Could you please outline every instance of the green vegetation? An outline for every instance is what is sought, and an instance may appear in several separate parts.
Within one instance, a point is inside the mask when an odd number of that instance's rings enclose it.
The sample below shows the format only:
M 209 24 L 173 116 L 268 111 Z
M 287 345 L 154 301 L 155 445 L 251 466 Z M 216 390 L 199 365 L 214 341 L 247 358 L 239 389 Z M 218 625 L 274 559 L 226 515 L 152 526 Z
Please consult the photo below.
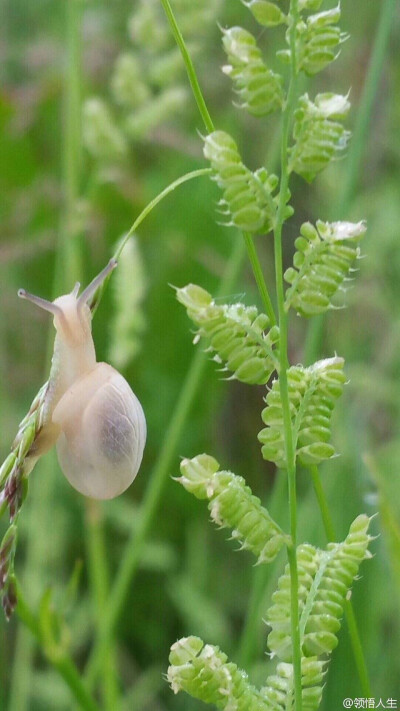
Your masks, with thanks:
M 7 1 L 3 4 L 0 180 L 2 317 L 0 321 L 1 473 L 0 566 L 4 607 L 11 620 L 0 619 L 0 710 L 17 711 L 76 708 L 111 711 L 201 711 L 205 701 L 225 710 L 338 710 L 345 698 L 399 699 L 400 491 L 398 313 L 399 253 L 398 82 L 400 67 L 390 33 L 396 31 L 395 0 L 343 0 L 341 9 L 315 0 L 280 2 L 225 0 L 137 0 L 133 3 Z M 93 330 L 98 356 L 121 370 L 143 403 L 149 437 L 139 475 L 125 495 L 108 502 L 85 500 L 63 478 L 53 450 L 40 459 L 28 477 L 28 453 L 41 426 L 41 386 L 48 378 L 54 331 L 49 317 L 16 299 L 19 286 L 50 300 L 93 278 L 115 253 L 120 267 L 93 301 Z M 374 557 L 362 564 L 350 601 L 347 593 L 369 548 Z

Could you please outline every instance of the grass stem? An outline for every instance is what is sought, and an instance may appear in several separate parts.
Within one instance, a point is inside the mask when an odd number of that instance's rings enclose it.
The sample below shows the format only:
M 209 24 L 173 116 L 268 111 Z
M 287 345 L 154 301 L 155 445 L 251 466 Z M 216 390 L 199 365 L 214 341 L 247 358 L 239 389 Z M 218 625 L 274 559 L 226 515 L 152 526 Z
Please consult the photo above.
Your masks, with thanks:
M 18 602 L 16 611 L 21 620 L 30 631 L 39 643 L 48 661 L 59 673 L 66 683 L 79 706 L 84 711 L 100 711 L 99 707 L 89 692 L 71 658 L 65 650 L 57 650 L 48 647 L 43 643 L 40 625 L 38 618 L 30 608 L 26 602 L 20 589 L 18 589 Z
M 106 555 L 106 549 L 104 537 L 103 514 L 100 502 L 88 498 L 86 506 L 86 541 L 92 597 L 95 614 L 96 625 L 100 624 L 107 608 L 110 583 Z M 104 658 L 101 677 L 104 706 L 105 711 L 118 711 L 120 704 L 118 684 L 116 673 L 116 649 L 113 639 L 109 647 L 108 653 Z
M 291 54 L 291 67 L 289 88 L 282 119 L 281 152 L 281 173 L 279 201 L 274 232 L 275 267 L 277 301 L 279 318 L 280 337 L 279 352 L 280 361 L 279 376 L 279 382 L 283 416 L 285 449 L 287 467 L 289 502 L 291 544 L 288 548 L 288 557 L 290 572 L 291 598 L 291 615 L 292 655 L 294 674 L 295 710 L 302 711 L 301 648 L 299 621 L 298 588 L 298 576 L 296 550 L 297 538 L 296 458 L 295 449 L 293 438 L 287 373 L 288 367 L 288 320 L 284 305 L 283 261 L 282 254 L 282 230 L 289 182 L 288 161 L 288 149 L 289 131 L 296 100 L 297 88 L 296 28 L 298 17 L 298 5 L 297 0 L 291 0 L 290 7 L 290 15 L 289 42 Z
M 250 233 L 244 232 L 243 234 L 245 243 L 255 279 L 266 313 L 270 320 L 270 325 L 272 326 L 276 325 L 276 318 L 273 306 L 269 294 L 265 281 L 260 263 L 254 243 L 253 237 Z
M 162 495 L 183 431 L 201 381 L 207 361 L 204 353 L 198 349 L 193 359 L 180 393 L 175 410 L 171 418 L 158 459 L 151 474 L 141 510 L 139 524 L 135 521 L 136 534 L 132 528 L 115 580 L 110 592 L 107 608 L 97 630 L 97 634 L 87 668 L 87 676 L 91 689 L 95 683 L 114 632 L 115 627 L 122 613 L 125 601 L 140 562 L 145 542 L 158 509 Z M 219 295 L 231 292 L 237 279 L 244 258 L 244 244 L 240 236 L 229 259 L 219 290 Z
M 351 142 L 349 147 L 346 170 L 337 199 L 334 203 L 333 217 L 339 215 L 339 219 L 348 219 L 348 213 L 361 171 L 363 156 L 368 138 L 368 131 L 375 99 L 378 93 L 384 62 L 393 24 L 393 18 L 397 0 L 382 0 L 380 7 L 380 12 L 377 29 L 369 63 Z M 306 365 L 311 364 L 317 360 L 320 354 L 324 331 L 325 315 L 320 315 L 313 318 L 307 331 L 304 361 Z
M 176 42 L 181 52 L 193 94 L 206 129 L 208 133 L 214 132 L 214 126 L 201 90 L 193 63 L 172 10 L 169 0 L 161 0 L 166 15 Z

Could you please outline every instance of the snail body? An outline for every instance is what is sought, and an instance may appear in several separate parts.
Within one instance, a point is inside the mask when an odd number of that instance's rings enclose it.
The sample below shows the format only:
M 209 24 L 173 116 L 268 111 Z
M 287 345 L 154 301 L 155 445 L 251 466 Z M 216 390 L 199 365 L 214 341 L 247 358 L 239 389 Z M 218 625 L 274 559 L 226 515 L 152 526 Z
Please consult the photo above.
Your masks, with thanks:
M 116 497 L 128 488 L 136 476 L 141 463 L 146 436 L 146 423 L 141 405 L 125 378 L 109 364 L 96 362 L 96 355 L 91 330 L 91 314 L 88 302 L 107 276 L 116 267 L 116 260 L 111 260 L 107 266 L 78 297 L 80 285 L 76 284 L 72 292 L 49 302 L 20 290 L 18 295 L 53 313 L 56 336 L 48 389 L 45 396 L 43 426 L 36 440 L 32 454 L 36 459 L 55 444 L 61 469 L 71 485 L 81 493 L 96 499 L 108 499 Z

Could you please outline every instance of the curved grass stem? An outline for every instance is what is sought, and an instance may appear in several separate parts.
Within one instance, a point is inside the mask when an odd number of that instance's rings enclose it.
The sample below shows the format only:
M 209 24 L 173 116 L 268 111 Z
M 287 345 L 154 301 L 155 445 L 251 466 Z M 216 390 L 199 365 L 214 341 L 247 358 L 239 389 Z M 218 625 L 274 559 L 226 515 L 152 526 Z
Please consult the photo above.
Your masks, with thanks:
M 165 12 L 173 33 L 176 42 L 181 52 L 192 91 L 207 132 L 210 133 L 214 131 L 214 125 L 207 107 L 197 76 L 193 63 L 178 25 L 172 10 L 169 0 L 161 0 Z M 276 317 L 264 278 L 252 237 L 249 233 L 244 232 L 243 235 L 249 258 L 253 271 L 266 312 L 272 325 L 276 325 Z

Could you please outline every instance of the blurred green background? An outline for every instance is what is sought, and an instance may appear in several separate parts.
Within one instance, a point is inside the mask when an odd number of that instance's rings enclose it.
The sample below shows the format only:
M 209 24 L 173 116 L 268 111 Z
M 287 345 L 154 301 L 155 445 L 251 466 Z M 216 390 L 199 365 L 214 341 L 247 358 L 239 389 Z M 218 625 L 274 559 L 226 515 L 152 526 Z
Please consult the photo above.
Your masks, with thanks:
M 47 315 L 16 299 L 19 286 L 50 299 L 71 289 L 77 277 L 85 284 L 102 268 L 137 215 L 160 190 L 183 173 L 204 166 L 200 133 L 204 130 L 159 3 L 121 0 L 83 3 L 79 42 L 72 57 L 67 47 L 73 36 L 66 0 L 3 0 L 0 28 L 0 216 L 0 396 L 1 458 L 6 457 L 19 423 L 47 374 L 54 330 Z M 379 513 L 373 524 L 373 560 L 365 563 L 352 595 L 376 699 L 400 698 L 400 286 L 400 207 L 399 192 L 400 66 L 398 48 L 400 14 L 397 6 L 354 191 L 343 215 L 341 190 L 346 178 L 346 158 L 327 169 L 311 188 L 295 176 L 292 185 L 295 214 L 286 227 L 284 250 L 288 265 L 300 224 L 307 219 L 367 219 L 369 225 L 357 276 L 347 294 L 348 309 L 330 312 L 313 348 L 314 356 L 344 356 L 349 383 L 334 415 L 333 440 L 341 456 L 323 466 L 322 477 L 337 530 L 342 538 L 358 512 Z M 53 588 L 56 607 L 61 605 L 77 560 L 83 562 L 76 598 L 66 607 L 71 653 L 84 670 L 99 615 L 93 581 L 93 518 L 104 543 L 111 586 L 127 545 L 135 546 L 132 535 L 141 517 L 141 504 L 165 443 L 170 421 L 194 353 L 190 324 L 171 287 L 196 282 L 215 294 L 239 236 L 216 222 L 217 188 L 205 177 L 181 186 L 154 210 L 137 234 L 137 253 L 126 254 L 126 266 L 137 270 L 136 280 L 127 278 L 123 313 L 115 286 L 110 285 L 92 325 L 99 358 L 119 365 L 143 404 L 148 424 L 148 442 L 139 476 L 126 495 L 93 509 L 63 478 L 53 452 L 36 466 L 21 516 L 16 568 L 28 601 L 35 607 L 47 586 Z M 285 560 L 259 574 L 249 553 L 241 552 L 208 522 L 207 509 L 171 479 L 179 473 L 179 458 L 208 451 L 223 467 L 243 476 L 281 522 L 287 521 L 286 494 L 272 467 L 262 460 L 257 438 L 264 389 L 224 381 L 214 363 L 208 361 L 168 470 L 159 504 L 116 630 L 115 657 L 124 710 L 156 711 L 205 708 L 182 694 L 174 697 L 164 680 L 170 645 L 179 637 L 193 633 L 221 647 L 235 661 L 245 664 L 252 679 L 261 685 L 273 666 L 266 654 L 267 629 L 261 618 Z M 230 80 L 219 70 L 224 61 L 218 25 L 241 24 L 257 34 L 271 61 L 282 38 L 280 30 L 261 33 L 239 0 L 178 1 L 173 6 L 187 38 L 214 123 L 235 135 L 246 162 L 256 168 L 264 157 L 272 169 L 276 160 L 276 118 L 259 121 L 233 107 Z M 7 625 L 0 615 L 0 710 L 39 711 L 74 708 L 69 692 L 16 617 Z M 319 91 L 351 92 L 351 123 L 354 127 L 383 1 L 344 0 L 341 27 L 351 34 L 337 62 L 306 86 L 311 95 Z M 344 623 L 324 692 L 323 711 L 339 710 L 343 698 L 362 696 Z M 323 529 L 308 473 L 299 471 L 299 539 L 324 545 Z M 73 134 L 79 138 L 81 108 L 74 98 L 68 124 L 68 84 L 81 62 L 81 103 L 86 106 L 81 143 L 72 166 L 79 178 L 72 210 L 66 199 Z M 227 300 L 260 303 L 246 259 Z M 302 362 L 310 323 L 291 316 L 290 362 Z M 246 635 L 246 615 L 256 582 L 263 590 L 259 623 L 250 640 Z M 269 284 L 273 284 L 272 240 L 260 236 L 256 242 Z M 136 75 L 133 93 L 128 80 Z M 132 57 L 123 65 L 121 55 Z

